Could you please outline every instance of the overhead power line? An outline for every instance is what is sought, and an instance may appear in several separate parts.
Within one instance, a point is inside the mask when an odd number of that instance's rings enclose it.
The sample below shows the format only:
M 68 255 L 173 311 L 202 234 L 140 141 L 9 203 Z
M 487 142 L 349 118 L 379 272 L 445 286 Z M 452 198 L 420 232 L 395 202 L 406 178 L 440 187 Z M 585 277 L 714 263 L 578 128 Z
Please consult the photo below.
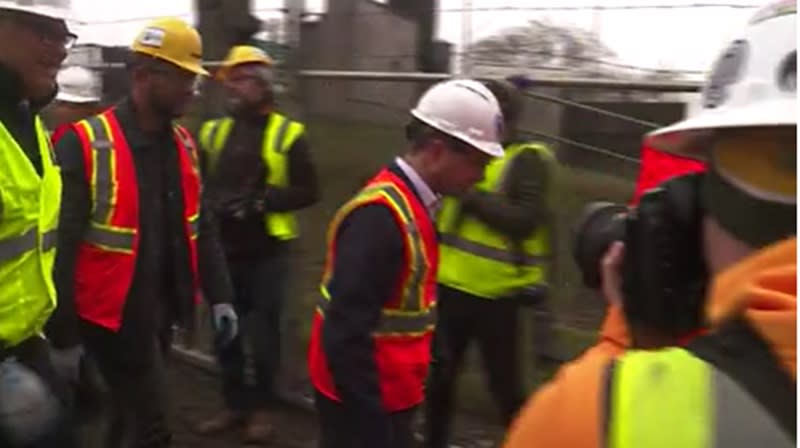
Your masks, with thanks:
M 491 12 L 514 11 L 583 11 L 596 10 L 617 11 L 621 10 L 684 9 L 701 9 L 715 8 L 738 9 L 753 9 L 761 7 L 763 5 L 749 5 L 726 3 L 694 3 L 690 4 L 679 4 L 643 5 L 639 4 L 635 5 L 586 5 L 564 6 L 506 6 L 488 7 L 460 8 L 443 8 L 435 10 L 443 13 L 466 12 Z
M 590 11 L 652 10 L 699 9 L 719 8 L 732 9 L 753 9 L 761 7 L 761 5 L 752 5 L 728 3 L 690 3 L 692 4 L 632 5 L 589 5 L 567 6 L 505 6 L 461 8 L 436 8 L 433 12 L 444 13 L 487 12 L 521 12 L 528 11 L 532 12 L 539 11 L 543 12 L 572 11 Z M 145 16 L 96 21 L 85 21 L 77 20 L 77 22 L 87 26 L 126 23 L 141 21 L 146 21 L 168 16 L 184 17 L 193 15 L 192 11 L 187 12 Z M 273 7 L 269 8 L 255 8 L 252 12 L 276 12 L 287 13 L 286 8 Z M 378 10 L 378 11 L 354 13 L 347 12 L 346 15 L 362 16 L 373 15 L 384 15 L 386 11 Z M 316 15 L 329 15 L 329 13 L 314 13 L 307 14 Z

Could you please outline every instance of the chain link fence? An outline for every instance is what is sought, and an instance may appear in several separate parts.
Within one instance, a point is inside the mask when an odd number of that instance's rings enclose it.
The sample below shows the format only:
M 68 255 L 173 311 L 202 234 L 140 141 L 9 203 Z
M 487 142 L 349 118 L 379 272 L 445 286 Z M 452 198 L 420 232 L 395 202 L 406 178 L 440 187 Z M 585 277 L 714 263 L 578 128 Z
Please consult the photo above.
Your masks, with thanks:
M 572 226 L 585 203 L 597 200 L 627 202 L 631 196 L 639 165 L 638 156 L 642 136 L 650 130 L 678 119 L 683 115 L 684 103 L 667 97 L 677 92 L 692 92 L 698 87 L 690 84 L 628 83 L 582 79 L 563 80 L 539 80 L 534 87 L 526 91 L 521 133 L 531 139 L 548 143 L 560 160 L 555 259 L 552 303 L 557 312 L 559 335 L 567 353 L 576 353 L 592 342 L 605 306 L 603 300 L 583 288 L 571 254 Z M 302 235 L 293 246 L 293 268 L 285 310 L 284 370 L 288 388 L 301 387 L 305 377 L 305 357 L 312 316 L 325 255 L 325 231 L 334 212 L 378 169 L 405 149 L 404 127 L 409 119 L 408 111 L 422 92 L 433 83 L 449 76 L 436 74 L 306 71 L 293 74 L 283 71 L 276 86 L 278 109 L 307 125 L 307 135 L 318 172 L 322 197 L 319 203 L 299 214 Z M 203 120 L 222 116 L 222 92 L 212 81 L 204 84 L 190 113 L 180 120 L 193 130 L 198 129 Z M 207 310 L 200 310 L 191 331 L 179 333 L 178 345 L 209 362 L 213 361 Z M 107 104 L 119 101 L 126 91 L 124 66 L 97 67 L 104 75 Z M 469 368 L 461 391 L 482 390 L 478 370 Z M 470 401 L 472 408 L 485 407 L 486 397 Z M 530 360 L 526 358 L 526 378 L 532 378 Z M 524 336 L 526 351 L 535 342 Z M 654 92 L 662 96 L 658 102 L 652 98 Z M 648 92 L 641 100 L 635 92 Z

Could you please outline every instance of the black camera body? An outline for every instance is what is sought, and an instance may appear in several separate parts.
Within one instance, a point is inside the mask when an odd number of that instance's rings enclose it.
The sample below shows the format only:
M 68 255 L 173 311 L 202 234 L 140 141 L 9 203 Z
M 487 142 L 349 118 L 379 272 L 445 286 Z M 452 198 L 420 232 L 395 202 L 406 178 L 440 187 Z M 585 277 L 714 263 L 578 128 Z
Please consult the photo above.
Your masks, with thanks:
M 708 275 L 703 251 L 701 191 L 703 174 L 696 173 L 673 178 L 644 194 L 635 208 L 606 203 L 594 203 L 587 206 L 575 236 L 574 257 L 583 274 L 584 283 L 591 288 L 601 287 L 600 263 L 603 255 L 614 241 L 625 242 L 625 253 L 622 269 L 622 288 L 625 312 L 630 323 L 643 325 L 676 336 L 700 328 L 704 321 L 704 299 L 708 282 Z

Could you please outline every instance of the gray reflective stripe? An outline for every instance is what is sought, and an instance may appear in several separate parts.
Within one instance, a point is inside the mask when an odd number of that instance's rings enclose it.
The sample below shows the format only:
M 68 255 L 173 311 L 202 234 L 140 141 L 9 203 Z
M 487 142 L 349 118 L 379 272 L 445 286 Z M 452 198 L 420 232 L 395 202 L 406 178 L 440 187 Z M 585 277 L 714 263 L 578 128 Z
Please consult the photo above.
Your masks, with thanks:
M 52 230 L 47 232 L 42 235 L 42 251 L 48 251 L 55 248 L 57 243 L 57 238 L 58 234 L 57 230 Z
M 471 254 L 480 257 L 503 263 L 525 266 L 534 266 L 542 264 L 547 261 L 547 257 L 541 256 L 535 256 L 527 254 L 516 254 L 510 251 L 489 246 L 473 241 L 467 240 L 457 235 L 446 233 L 441 235 L 440 243 L 452 247 Z
M 133 250 L 133 246 L 135 237 L 135 233 L 124 232 L 120 232 L 102 228 L 95 226 L 91 226 L 87 232 L 85 238 L 85 242 L 109 248 L 123 250 Z
M 436 317 L 435 308 L 431 308 L 424 312 L 411 316 L 407 316 L 383 313 L 378 328 L 373 334 L 399 334 L 418 333 L 433 329 Z
M 22 235 L 5 239 L 0 241 L 0 262 L 6 262 L 17 258 L 28 252 L 36 249 L 38 240 L 37 237 L 38 233 L 36 227 L 29 230 Z M 42 235 L 42 251 L 47 251 L 54 248 L 57 238 L 56 230 L 52 230 Z
M 95 198 L 93 216 L 93 221 L 100 223 L 106 223 L 110 217 L 112 202 L 113 189 L 112 176 L 112 168 L 111 170 L 113 144 L 100 118 L 96 117 L 92 117 L 87 120 L 93 132 L 92 148 L 94 149 L 95 157 L 94 169 L 95 173 Z
M 174 133 L 182 144 L 184 148 L 189 154 L 191 159 L 193 160 L 193 155 L 191 151 L 193 145 L 191 141 L 177 125 L 173 129 Z
M 404 309 L 410 311 L 419 311 L 421 307 L 419 291 L 423 276 L 426 270 L 424 259 L 423 248 L 421 242 L 421 237 L 414 222 L 412 212 L 408 209 L 403 196 L 394 188 L 385 187 L 380 190 L 390 197 L 393 202 L 398 206 L 405 222 L 407 223 L 406 230 L 412 245 L 411 251 L 413 257 L 412 261 L 411 277 L 406 285 L 405 295 L 403 299 L 405 304 Z
M 743 389 L 723 372 L 715 368 L 713 373 L 715 400 L 715 447 L 725 447 L 738 448 L 753 447 L 786 448 L 796 446 L 775 420 L 748 392 Z
M 381 320 L 374 334 L 387 334 L 414 333 L 423 332 L 432 329 L 435 324 L 436 316 L 435 308 L 432 307 L 423 312 L 419 312 L 409 315 L 382 313 Z M 317 305 L 323 314 L 327 313 L 330 301 L 320 294 Z
M 198 235 L 199 229 L 199 213 L 198 215 L 191 217 L 189 221 L 191 236 L 193 237 Z
M 285 117 L 276 114 L 274 119 L 282 120 L 280 124 L 278 129 L 273 138 L 272 145 L 273 151 L 277 153 L 281 153 L 284 151 L 283 144 L 285 137 L 287 131 L 290 124 L 290 120 Z

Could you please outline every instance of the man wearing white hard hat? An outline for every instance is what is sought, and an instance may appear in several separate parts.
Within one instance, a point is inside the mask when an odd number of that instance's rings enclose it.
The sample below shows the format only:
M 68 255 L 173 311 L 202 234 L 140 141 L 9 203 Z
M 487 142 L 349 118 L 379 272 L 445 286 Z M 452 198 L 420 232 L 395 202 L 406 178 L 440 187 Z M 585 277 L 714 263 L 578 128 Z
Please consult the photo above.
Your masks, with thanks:
M 54 162 L 47 134 L 38 113 L 56 94 L 56 75 L 75 36 L 69 32 L 62 11 L 52 7 L 29 5 L 21 6 L 14 2 L 0 1 L 0 88 L 0 216 L 0 447 L 40 447 L 73 446 L 64 429 L 67 390 L 55 371 L 48 343 L 41 335 L 43 327 L 56 305 L 56 294 L 51 274 L 55 256 L 55 245 L 61 190 L 60 176 Z M 78 358 L 70 358 L 68 364 L 77 366 Z
M 717 59 L 703 88 L 700 106 L 686 120 L 648 135 L 649 140 L 660 150 L 705 157 L 708 169 L 696 194 L 702 205 L 703 256 L 713 278 L 705 302 L 705 316 L 711 332 L 694 338 L 684 347 L 647 351 L 634 349 L 609 362 L 577 361 L 561 370 L 556 380 L 542 389 L 521 412 L 505 446 L 510 448 L 536 446 L 604 447 L 785 447 L 796 446 L 796 184 L 797 124 L 796 81 L 796 2 L 783 0 L 760 9 Z M 626 304 L 619 271 L 625 247 L 617 242 L 603 259 L 603 287 L 607 300 Z
M 53 130 L 52 141 L 57 141 L 70 124 L 91 116 L 99 112 L 101 108 L 101 82 L 96 73 L 89 69 L 78 66 L 70 66 L 60 71 L 57 77 L 58 87 L 58 92 L 54 102 L 44 111 L 49 128 Z
M 320 446 L 325 448 L 348 447 L 405 448 L 412 444 L 411 425 L 415 411 L 424 399 L 424 387 L 430 359 L 430 344 L 435 318 L 438 241 L 432 217 L 436 212 L 441 194 L 460 195 L 481 179 L 485 167 L 492 159 L 504 155 L 501 143 L 503 118 L 497 100 L 485 86 L 473 80 L 452 80 L 436 84 L 424 94 L 411 112 L 412 118 L 406 129 L 409 148 L 373 178 L 336 213 L 329 227 L 327 256 L 321 284 L 321 292 L 313 320 L 308 362 L 311 380 L 315 388 L 321 431 Z

